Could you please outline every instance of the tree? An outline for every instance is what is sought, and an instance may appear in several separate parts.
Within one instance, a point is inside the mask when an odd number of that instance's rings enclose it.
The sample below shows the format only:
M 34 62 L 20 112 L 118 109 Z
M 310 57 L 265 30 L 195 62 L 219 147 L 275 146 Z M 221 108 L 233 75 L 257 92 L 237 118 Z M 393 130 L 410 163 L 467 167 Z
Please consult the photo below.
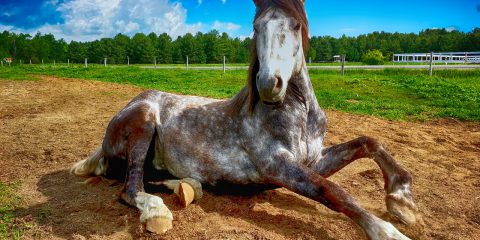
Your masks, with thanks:
M 132 39 L 130 46 L 130 51 L 129 51 L 131 56 L 130 59 L 135 63 L 152 63 L 155 52 L 155 48 L 154 48 L 150 38 L 145 35 L 146 34 L 140 33 L 136 33 Z
M 196 42 L 194 37 L 191 33 L 187 33 L 186 35 L 181 38 L 177 39 L 177 45 L 181 54 L 181 56 L 188 56 L 189 58 L 189 62 L 192 63 L 199 63 L 200 61 L 199 57 L 198 50 L 196 50 Z
M 128 53 L 131 39 L 126 35 L 121 34 L 117 34 L 113 40 L 114 40 L 114 44 L 113 53 L 112 53 L 115 63 L 121 64 L 122 63 L 126 63 L 127 61 Z
M 32 41 L 32 46 L 34 50 L 35 48 L 35 55 L 33 59 L 31 59 L 35 62 L 40 62 L 43 60 L 44 62 L 48 62 L 51 60 L 52 52 L 53 43 L 55 40 L 54 36 L 51 34 L 42 35 L 39 31 L 33 38 Z
M 311 48 L 308 53 L 307 60 L 309 61 L 311 60 L 312 62 L 316 60 L 316 50 L 315 48 Z
M 22 34 L 22 33 L 17 36 L 16 41 L 16 49 L 17 47 L 16 54 L 16 59 L 18 60 L 29 61 L 29 59 L 33 56 L 34 50 L 31 45 L 31 36 L 28 34 Z M 0 57 L 2 56 L 0 52 Z
M 162 63 L 172 63 L 173 61 L 172 55 L 173 51 L 173 46 L 171 37 L 166 33 L 161 33 L 163 34 L 159 35 L 155 43 L 155 47 L 157 51 L 157 62 Z
M 362 58 L 362 62 L 363 62 L 369 65 L 383 65 L 384 61 L 384 59 L 383 55 L 381 51 L 377 49 L 373 49 L 375 50 L 370 50 L 365 53 Z
M 73 62 L 78 63 L 82 63 L 87 56 L 87 48 L 86 44 L 80 43 L 81 42 L 72 41 L 68 46 L 67 56 L 70 60 L 73 64 Z
M 250 58 L 250 54 L 252 43 L 252 39 L 248 37 L 241 42 L 241 47 L 240 51 L 237 52 L 237 59 L 239 59 L 235 62 L 240 63 L 247 63 L 251 60 Z
M 206 54 L 206 62 L 209 63 L 216 63 L 218 58 L 218 48 L 217 50 L 218 44 L 219 32 L 216 30 L 212 30 L 204 35 L 204 51 Z
M 320 61 L 331 61 L 333 58 L 333 48 L 331 42 L 335 41 L 334 40 L 332 37 L 322 37 L 318 39 L 318 43 L 316 47 L 317 59 Z
M 183 55 L 183 52 L 181 46 L 182 37 L 180 36 L 178 36 L 176 40 L 173 43 L 173 48 L 172 55 L 173 63 L 179 64 L 187 62 L 186 61 L 186 57 L 188 56 Z

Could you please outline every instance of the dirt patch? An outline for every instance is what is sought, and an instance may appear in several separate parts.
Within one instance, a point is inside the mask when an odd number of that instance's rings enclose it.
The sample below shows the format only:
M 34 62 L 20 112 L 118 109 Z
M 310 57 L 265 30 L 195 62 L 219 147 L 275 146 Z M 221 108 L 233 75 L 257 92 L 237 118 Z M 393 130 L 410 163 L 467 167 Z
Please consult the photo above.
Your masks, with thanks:
M 23 208 L 18 209 L 19 221 L 27 222 L 26 238 L 43 239 L 127 239 L 148 238 L 171 239 L 356 239 L 364 233 L 347 218 L 329 210 L 320 204 L 283 189 L 266 191 L 259 194 L 248 196 L 218 195 L 207 192 L 202 200 L 182 210 L 175 196 L 168 193 L 158 193 L 172 210 L 175 218 L 174 229 L 164 235 L 156 236 L 146 233 L 139 221 L 137 211 L 118 202 L 116 196 L 122 186 L 104 181 L 95 186 L 88 186 L 77 183 L 84 180 L 68 175 L 68 168 L 75 162 L 87 156 L 99 146 L 107 124 L 113 115 L 142 90 L 133 86 L 100 82 L 44 77 L 37 81 L 0 81 L 0 181 L 21 183 L 20 193 L 25 199 Z M 352 164 L 331 178 L 355 196 L 362 205 L 377 215 L 393 223 L 404 233 L 414 239 L 480 239 L 480 148 L 480 124 L 460 122 L 452 119 L 444 119 L 426 123 L 394 122 L 371 117 L 354 115 L 328 110 L 329 124 L 327 145 L 336 144 L 364 135 L 376 137 L 414 177 L 414 196 L 425 222 L 425 227 L 407 227 L 390 218 L 386 211 L 384 202 L 383 183 L 380 172 L 373 161 L 364 159 Z

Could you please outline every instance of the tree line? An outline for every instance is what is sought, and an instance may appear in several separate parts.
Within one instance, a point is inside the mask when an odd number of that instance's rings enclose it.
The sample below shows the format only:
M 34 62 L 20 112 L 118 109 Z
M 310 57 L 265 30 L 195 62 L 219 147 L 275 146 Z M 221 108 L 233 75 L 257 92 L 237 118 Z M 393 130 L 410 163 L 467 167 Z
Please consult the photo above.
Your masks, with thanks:
M 90 63 L 102 63 L 105 57 L 110 64 L 126 64 L 128 60 L 131 64 L 142 63 L 153 63 L 155 58 L 157 63 L 185 63 L 187 55 L 190 63 L 222 63 L 224 55 L 229 63 L 245 63 L 249 61 L 251 38 L 240 39 L 231 37 L 227 34 L 213 30 L 207 33 L 186 34 L 173 39 L 166 33 L 158 35 L 154 33 L 147 34 L 138 33 L 131 37 L 123 34 L 119 34 L 112 38 L 103 38 L 95 41 L 85 42 L 72 41 L 68 43 L 62 39 L 57 39 L 51 34 L 44 34 L 38 33 L 33 37 L 28 34 L 5 31 L 0 34 L 0 58 L 11 57 L 18 61 L 37 63 L 43 62 L 50 63 L 54 61 L 61 62 L 83 63 L 86 57 Z M 388 60 L 395 53 L 469 51 L 480 51 L 480 28 L 475 28 L 471 32 L 451 31 L 444 29 L 430 29 L 414 34 L 375 32 L 354 37 L 343 36 L 338 38 L 327 36 L 315 36 L 310 39 L 310 50 L 307 57 L 315 62 L 332 61 L 334 55 L 345 54 L 348 61 L 360 61 L 369 50 L 380 50 Z

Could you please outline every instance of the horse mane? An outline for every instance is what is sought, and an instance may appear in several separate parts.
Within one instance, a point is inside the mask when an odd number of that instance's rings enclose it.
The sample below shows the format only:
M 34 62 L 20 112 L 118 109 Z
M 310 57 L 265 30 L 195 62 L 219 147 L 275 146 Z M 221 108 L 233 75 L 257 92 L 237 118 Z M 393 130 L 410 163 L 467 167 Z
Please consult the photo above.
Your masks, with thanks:
M 252 42 L 250 57 L 251 61 L 249 66 L 247 82 L 247 86 L 242 89 L 230 102 L 230 111 L 232 114 L 239 113 L 245 104 L 247 104 L 249 114 L 253 112 L 256 105 L 260 99 L 257 87 L 256 86 L 256 76 L 259 70 L 259 63 L 256 46 L 256 37 L 254 34 Z M 292 17 L 302 25 L 302 44 L 304 53 L 306 56 L 309 48 L 309 31 L 307 18 L 304 5 L 304 0 L 257 0 L 257 7 L 254 22 L 268 10 L 272 8 L 278 8 L 283 10 L 287 14 Z M 289 83 L 289 89 L 291 84 Z

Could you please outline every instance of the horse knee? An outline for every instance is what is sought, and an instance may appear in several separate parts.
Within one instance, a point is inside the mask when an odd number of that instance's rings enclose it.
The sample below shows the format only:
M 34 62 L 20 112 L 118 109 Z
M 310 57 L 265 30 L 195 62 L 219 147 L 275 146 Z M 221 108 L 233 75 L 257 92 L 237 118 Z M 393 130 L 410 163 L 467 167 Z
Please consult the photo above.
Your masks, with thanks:
M 366 136 L 363 136 L 358 139 L 361 144 L 367 151 L 367 152 L 372 154 L 378 151 L 384 147 L 374 138 Z

